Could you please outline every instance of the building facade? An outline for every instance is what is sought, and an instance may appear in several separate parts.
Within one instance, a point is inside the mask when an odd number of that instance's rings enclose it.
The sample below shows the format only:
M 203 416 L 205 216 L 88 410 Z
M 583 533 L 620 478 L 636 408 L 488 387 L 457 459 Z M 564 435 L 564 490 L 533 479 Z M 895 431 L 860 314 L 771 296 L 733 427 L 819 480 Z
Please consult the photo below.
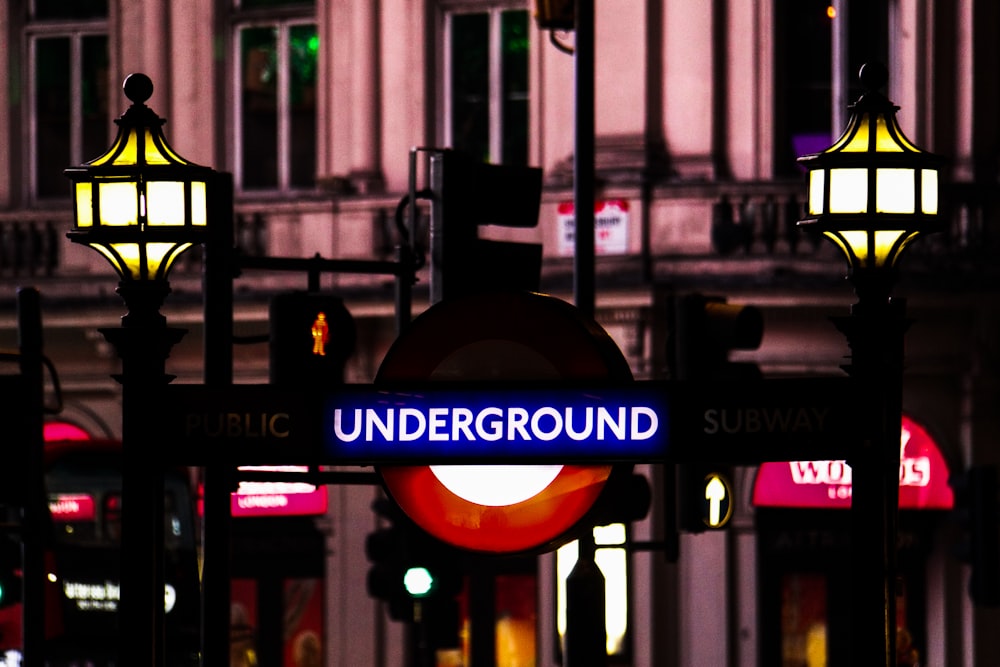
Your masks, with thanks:
M 113 326 L 123 310 L 104 260 L 64 238 L 73 221 L 64 170 L 103 153 L 114 137 L 113 120 L 128 106 L 118 87 L 129 72 L 148 73 L 156 86 L 148 105 L 167 121 L 164 132 L 180 156 L 234 175 L 237 247 L 250 256 L 392 259 L 398 242 L 397 207 L 411 185 L 427 183 L 426 147 L 455 147 L 487 162 L 542 167 L 544 188 L 537 228 L 483 228 L 483 236 L 543 244 L 542 291 L 572 301 L 572 219 L 575 98 L 573 33 L 539 29 L 525 0 L 193 0 L 183 3 L 154 0 L 0 0 L 0 288 L 0 345 L 16 346 L 15 288 L 35 284 L 43 294 L 46 352 L 58 370 L 65 404 L 60 418 L 101 436 L 120 436 L 119 362 L 96 328 Z M 640 378 L 665 378 L 668 296 L 698 291 L 761 307 L 766 322 L 763 344 L 747 355 L 770 377 L 836 376 L 850 349 L 829 318 L 846 314 L 854 299 L 836 250 L 797 228 L 807 188 L 795 157 L 829 146 L 846 123 L 846 106 L 860 95 L 854 74 L 862 62 L 880 59 L 890 70 L 888 94 L 911 141 L 948 159 L 942 193 L 946 229 L 917 243 L 902 260 L 897 294 L 909 302 L 903 412 L 933 440 L 945 474 L 999 461 L 1000 307 L 995 260 L 1000 97 L 997 93 L 999 8 L 991 2 L 754 0 L 744 1 L 635 0 L 597 3 L 594 104 L 597 199 L 596 314 Z M 756 499 L 760 470 L 750 466 L 736 474 L 737 512 L 728 531 L 682 536 L 676 564 L 652 550 L 628 555 L 627 635 L 618 659 L 630 665 L 844 665 L 843 561 L 846 513 L 792 499 L 784 507 Z M 375 528 L 374 487 L 330 486 L 326 514 L 301 521 L 259 520 L 233 528 L 249 557 L 234 562 L 235 589 L 274 603 L 291 580 L 320 582 L 322 665 L 403 665 L 403 632 L 365 592 L 365 536 Z M 973 606 L 966 594 L 967 568 L 949 553 L 956 534 L 943 511 L 912 509 L 902 516 L 903 620 L 923 665 L 1000 665 L 997 610 Z M 546 553 L 500 575 L 523 582 L 498 589 L 524 591 L 497 623 L 498 656 L 505 637 L 513 638 L 498 664 L 551 666 L 559 661 L 556 557 Z M 321 289 L 341 295 L 357 323 L 359 344 L 346 370 L 348 382 L 370 383 L 396 335 L 391 277 L 337 273 L 321 277 Z M 201 382 L 203 369 L 200 255 L 192 250 L 174 268 L 165 313 L 171 325 L 189 329 L 167 363 L 177 382 Z M 235 280 L 236 336 L 251 338 L 267 332 L 270 297 L 307 286 L 303 275 L 249 270 Z M 258 384 L 268 379 L 266 344 L 235 346 L 235 381 Z M 634 540 L 662 540 L 664 502 L 654 502 L 649 518 L 631 527 Z M 414 316 L 429 305 L 425 267 L 415 288 Z M 663 469 L 646 465 L 657 499 L 662 495 Z M 287 539 L 288 550 L 266 554 L 269 536 Z M 248 622 L 263 635 L 275 631 L 260 614 Z M 427 209 L 419 206 L 418 239 L 427 235 Z M 841 477 L 828 488 L 850 494 Z

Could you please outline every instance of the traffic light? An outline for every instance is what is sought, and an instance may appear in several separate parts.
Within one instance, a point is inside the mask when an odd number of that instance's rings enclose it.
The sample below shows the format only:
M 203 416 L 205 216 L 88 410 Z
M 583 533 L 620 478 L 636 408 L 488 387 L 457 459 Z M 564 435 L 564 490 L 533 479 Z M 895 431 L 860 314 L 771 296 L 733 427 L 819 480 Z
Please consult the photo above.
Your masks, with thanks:
M 366 555 L 372 564 L 367 576 L 367 589 L 370 596 L 387 602 L 390 618 L 399 621 L 413 621 L 412 598 L 406 590 L 404 581 L 406 576 L 407 567 L 404 557 L 404 551 L 406 543 L 406 528 L 402 523 L 404 519 L 402 512 L 386 499 L 380 499 L 373 502 L 372 509 L 387 521 L 386 525 L 377 529 L 367 536 L 365 546 Z
M 37 443 L 41 447 L 40 436 L 33 434 L 31 428 L 31 410 L 26 389 L 27 385 L 22 375 L 0 375 L 0 394 L 6 398 L 0 406 L 0 419 L 6 426 L 6 440 L 14 446 L 4 447 L 4 462 L 0 469 L 0 507 L 16 508 L 24 506 L 30 478 L 27 474 L 32 443 Z
M 438 647 L 457 646 L 458 628 L 458 614 L 456 597 L 461 590 L 463 582 L 463 570 L 460 557 L 457 551 L 428 535 L 418 527 L 388 499 L 378 499 L 371 506 L 385 521 L 386 525 L 369 534 L 366 540 L 366 554 L 372 564 L 367 580 L 368 595 L 388 603 L 389 616 L 394 620 L 421 623 L 429 637 Z
M 753 306 L 728 303 L 724 298 L 693 293 L 675 299 L 668 343 L 668 365 L 673 379 L 698 382 L 747 381 L 761 378 L 760 368 L 752 362 L 735 362 L 730 360 L 730 353 L 735 350 L 753 350 L 759 348 L 763 335 L 763 318 L 760 310 Z
M 667 362 L 672 379 L 700 385 L 737 382 L 752 383 L 762 379 L 761 371 L 755 363 L 731 361 L 730 354 L 733 350 L 753 350 L 760 346 L 763 335 L 763 316 L 757 307 L 728 303 L 724 298 L 693 293 L 674 299 L 668 338 Z M 705 461 L 675 465 L 676 485 L 675 509 L 678 529 L 684 532 L 698 533 L 708 530 L 725 528 L 732 513 L 733 503 L 731 483 L 732 471 L 730 466 Z
M 6 608 L 21 602 L 23 589 L 21 553 L 21 548 L 19 543 L 8 537 L 0 537 L 0 608 Z
M 540 29 L 567 31 L 575 30 L 575 0 L 536 0 L 535 4 L 536 10 L 535 15 L 536 23 Z
M 542 186 L 542 170 L 537 168 L 482 163 L 453 149 L 433 152 L 430 159 L 431 207 L 430 243 L 431 247 L 430 281 L 431 301 L 435 303 L 441 300 L 497 289 L 538 290 L 541 270 L 542 246 L 538 244 L 479 239 L 479 225 L 528 228 L 537 226 Z
M 309 292 L 290 292 L 273 296 L 270 306 L 270 372 L 272 384 L 308 388 L 326 388 L 342 384 L 345 363 L 355 349 L 356 329 L 353 318 L 339 297 L 327 293 Z
M 723 529 L 727 526 L 732 514 L 734 504 L 731 482 L 732 473 L 729 467 L 703 463 L 677 465 L 677 524 L 680 531 L 692 533 L 699 533 L 709 530 Z
M 996 607 L 1000 605 L 1000 509 L 998 505 L 998 467 L 994 465 L 972 466 L 966 473 L 954 476 L 950 481 L 955 493 L 955 519 L 964 531 L 962 542 L 957 549 L 959 558 L 970 565 L 971 573 L 968 589 L 970 597 L 977 605 Z
M 629 471 L 623 472 L 616 470 L 611 474 L 599 499 L 593 509 L 593 520 L 586 522 L 587 526 L 596 525 L 600 526 L 616 523 L 628 523 L 643 520 L 648 513 L 651 504 L 652 492 L 647 478 L 643 475 Z

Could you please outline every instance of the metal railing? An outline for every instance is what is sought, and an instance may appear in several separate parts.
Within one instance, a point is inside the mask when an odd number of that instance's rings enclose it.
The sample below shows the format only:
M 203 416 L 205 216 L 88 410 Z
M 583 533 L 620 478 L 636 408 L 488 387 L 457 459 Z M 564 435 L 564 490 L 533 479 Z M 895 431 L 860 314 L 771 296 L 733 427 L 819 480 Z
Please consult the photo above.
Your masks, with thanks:
M 66 228 L 63 221 L 48 217 L 36 218 L 28 216 L 24 218 L 0 219 L 0 279 L 7 278 L 39 277 L 48 278 L 56 274 L 60 266 L 61 250 L 64 239 L 62 232 Z
M 654 186 L 650 193 L 650 200 L 687 200 L 711 203 L 712 215 L 705 229 L 711 240 L 712 257 L 812 258 L 823 245 L 818 238 L 796 225 L 802 214 L 805 196 L 802 182 L 718 182 L 663 184 Z M 991 256 L 997 234 L 990 231 L 998 225 L 1000 213 L 1000 185 L 962 182 L 949 184 L 942 189 L 942 206 L 945 222 L 941 233 L 929 235 L 913 246 L 908 255 L 934 265 L 975 266 Z M 86 269 L 64 267 L 65 233 L 72 225 L 70 212 L 26 210 L 0 211 L 0 282 L 26 278 L 75 278 Z M 275 213 L 266 203 L 237 202 L 235 221 L 235 242 L 240 251 L 251 256 L 269 255 L 268 227 Z M 387 240 L 385 201 L 372 202 L 372 254 L 384 254 L 392 251 Z M 179 262 L 192 269 L 200 263 L 200 253 L 196 250 L 183 255 Z M 312 256 L 316 250 L 303 248 L 303 256 Z M 353 204 L 363 209 L 365 203 L 358 201 Z

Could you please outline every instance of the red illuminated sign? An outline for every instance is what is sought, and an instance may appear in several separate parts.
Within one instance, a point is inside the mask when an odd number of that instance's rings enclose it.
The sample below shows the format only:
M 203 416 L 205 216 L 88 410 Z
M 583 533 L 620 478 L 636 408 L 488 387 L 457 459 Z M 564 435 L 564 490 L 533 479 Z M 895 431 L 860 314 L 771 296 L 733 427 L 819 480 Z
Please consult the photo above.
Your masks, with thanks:
M 616 345 L 601 327 L 581 317 L 573 306 L 556 298 L 526 293 L 500 293 L 440 302 L 418 317 L 389 350 L 376 378 L 375 386 L 428 381 L 499 382 L 561 380 L 625 382 L 632 379 L 629 366 Z M 384 466 L 378 470 L 391 497 L 423 530 L 456 547 L 490 553 L 513 553 L 552 544 L 581 520 L 601 493 L 613 467 L 606 465 L 569 465 L 435 466 Z
M 57 494 L 49 497 L 49 509 L 53 522 L 70 522 L 93 521 L 95 517 L 95 505 L 94 500 L 89 494 Z
M 753 504 L 758 507 L 814 508 L 849 508 L 851 504 L 852 474 L 850 466 L 843 460 L 768 462 L 760 466 L 754 487 Z M 922 426 L 905 415 L 902 420 L 899 501 L 899 509 L 951 509 L 954 504 L 953 492 L 948 483 L 949 470 L 938 446 Z
M 236 492 L 231 495 L 231 516 L 236 517 L 314 515 L 326 513 L 328 498 L 326 486 L 317 486 L 304 482 L 255 482 L 241 481 Z M 309 468 L 302 466 L 281 466 L 277 467 L 240 467 L 245 470 L 258 470 L 288 472 L 305 472 Z

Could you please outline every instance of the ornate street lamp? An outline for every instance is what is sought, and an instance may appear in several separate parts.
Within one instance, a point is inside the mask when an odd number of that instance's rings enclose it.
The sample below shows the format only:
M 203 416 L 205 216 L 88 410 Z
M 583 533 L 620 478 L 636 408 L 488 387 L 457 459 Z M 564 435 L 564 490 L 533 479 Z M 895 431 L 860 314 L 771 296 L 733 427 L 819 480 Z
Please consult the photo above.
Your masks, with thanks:
M 100 329 L 122 360 L 122 374 L 115 377 L 122 383 L 123 496 L 121 598 L 119 606 L 119 664 L 163 666 L 164 659 L 163 624 L 164 609 L 163 550 L 163 480 L 161 464 L 151 447 L 150 423 L 155 423 L 158 393 L 172 378 L 165 374 L 165 362 L 173 346 L 186 332 L 168 326 L 159 309 L 170 290 L 167 275 L 175 259 L 189 246 L 205 241 L 216 195 L 216 171 L 185 160 L 169 147 L 161 131 L 164 120 L 144 104 L 154 91 L 151 80 L 144 73 L 127 76 L 122 87 L 132 104 L 116 122 L 119 131 L 109 151 L 86 164 L 64 170 L 73 183 L 74 227 L 67 235 L 71 241 L 91 246 L 109 260 L 120 278 L 117 290 L 129 308 L 121 327 Z
M 849 317 L 834 319 L 851 347 L 851 364 L 845 368 L 855 382 L 861 409 L 857 419 L 857 436 L 850 449 L 853 483 L 851 512 L 854 603 L 852 611 L 851 663 L 895 667 L 896 621 L 895 587 L 903 349 L 903 335 L 906 328 L 905 301 L 890 298 L 897 262 L 904 249 L 920 234 L 939 230 L 939 173 L 943 160 L 914 146 L 901 132 L 894 113 L 899 109 L 878 90 L 887 82 L 887 69 L 879 64 L 866 64 L 860 72 L 864 93 L 850 108 L 851 116 L 844 134 L 826 151 L 798 158 L 809 171 L 807 215 L 799 224 L 813 226 L 834 242 L 847 258 L 850 278 L 858 298 Z
M 191 163 L 178 155 L 167 143 L 161 128 L 165 121 L 144 103 L 153 92 L 152 82 L 146 75 L 139 73 L 127 76 L 122 89 L 133 104 L 116 122 L 119 127 L 117 138 L 105 154 L 81 166 L 66 169 L 65 174 L 73 181 L 74 229 L 67 234 L 71 241 L 88 245 L 103 254 L 111 263 L 123 281 L 164 281 L 174 261 L 185 249 L 205 238 L 208 214 L 207 188 L 215 170 Z
M 798 158 L 809 171 L 807 215 L 799 224 L 815 227 L 840 248 L 848 262 L 855 287 L 863 290 L 870 286 L 882 288 L 886 297 L 894 279 L 896 262 L 907 245 L 921 233 L 937 231 L 939 226 L 939 173 L 942 159 L 918 148 L 903 135 L 895 116 L 898 107 L 879 91 L 887 82 L 887 69 L 879 63 L 870 63 L 862 67 L 859 77 L 865 93 L 850 108 L 851 114 L 846 130 L 834 144 L 825 151 Z

